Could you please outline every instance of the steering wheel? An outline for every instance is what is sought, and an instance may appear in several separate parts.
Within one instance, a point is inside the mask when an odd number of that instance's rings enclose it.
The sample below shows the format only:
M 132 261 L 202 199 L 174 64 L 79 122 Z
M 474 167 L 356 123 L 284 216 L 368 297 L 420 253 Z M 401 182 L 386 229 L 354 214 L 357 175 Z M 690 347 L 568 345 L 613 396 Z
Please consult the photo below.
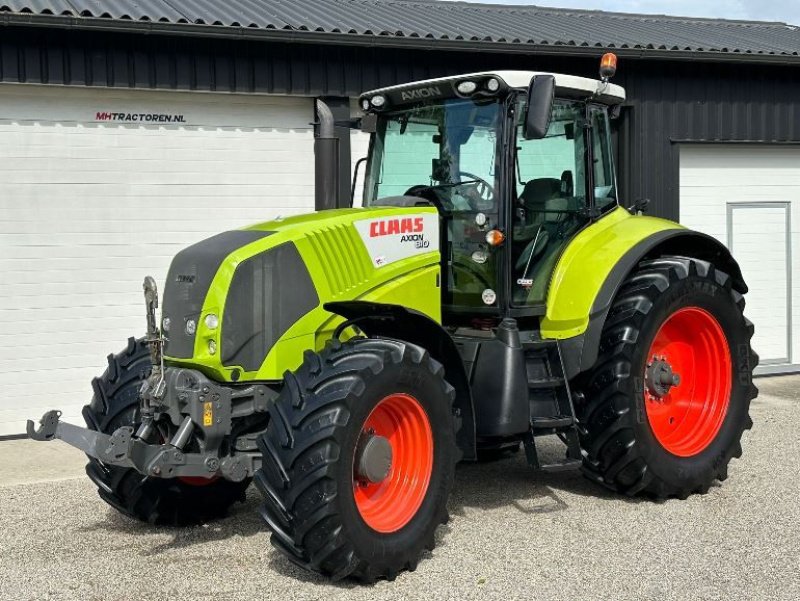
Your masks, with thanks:
M 451 200 L 440 194 L 444 189 L 458 187 L 462 189 L 460 195 L 467 203 L 470 209 L 478 211 L 491 209 L 493 205 L 494 189 L 487 181 L 469 172 L 460 171 L 455 174 L 459 181 L 433 185 L 414 185 L 406 191 L 405 195 L 418 197 L 428 201 L 442 211 L 449 212 L 445 204 Z
M 464 182 L 463 186 L 459 186 L 463 190 L 462 194 L 474 210 L 484 210 L 489 208 L 493 205 L 494 197 L 494 187 L 485 180 L 469 172 L 459 171 L 456 175 L 460 180 Z

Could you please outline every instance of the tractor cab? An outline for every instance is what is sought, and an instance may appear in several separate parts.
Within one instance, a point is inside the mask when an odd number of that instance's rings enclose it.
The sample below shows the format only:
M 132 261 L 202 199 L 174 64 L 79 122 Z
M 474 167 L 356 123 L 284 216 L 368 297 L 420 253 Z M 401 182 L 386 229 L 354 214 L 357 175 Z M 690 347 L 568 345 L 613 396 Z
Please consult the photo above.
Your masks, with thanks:
M 361 107 L 375 122 L 365 178 L 364 206 L 435 206 L 442 217 L 442 315 L 446 325 L 472 325 L 502 317 L 522 318 L 543 315 L 550 276 L 566 243 L 582 228 L 617 205 L 617 189 L 610 138 L 609 115 L 625 98 L 624 89 L 607 82 L 572 76 L 521 71 L 497 71 L 425 81 L 368 92 L 360 98 Z

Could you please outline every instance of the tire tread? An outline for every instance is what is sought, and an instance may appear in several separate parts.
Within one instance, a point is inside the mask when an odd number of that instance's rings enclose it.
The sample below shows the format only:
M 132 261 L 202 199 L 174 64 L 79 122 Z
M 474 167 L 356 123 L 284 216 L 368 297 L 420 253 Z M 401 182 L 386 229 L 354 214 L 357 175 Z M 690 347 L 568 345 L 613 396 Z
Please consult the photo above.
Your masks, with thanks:
M 261 512 L 271 529 L 273 546 L 298 565 L 336 580 L 351 576 L 368 583 L 380 579 L 393 580 L 399 571 L 417 565 L 421 554 L 432 544 L 433 536 L 409 550 L 398 566 L 374 563 L 371 557 L 360 556 L 347 538 L 345 530 L 332 502 L 336 499 L 333 470 L 341 451 L 339 434 L 349 427 L 351 418 L 350 407 L 357 403 L 368 381 L 381 373 L 387 365 L 408 362 L 423 366 L 441 382 L 443 395 L 452 405 L 454 390 L 444 379 L 442 366 L 419 348 L 396 340 L 358 338 L 347 342 L 331 341 L 321 353 L 306 352 L 301 366 L 293 373 L 285 374 L 286 386 L 270 410 L 270 423 L 265 433 L 259 437 L 258 445 L 263 455 L 263 464 L 255 478 L 256 485 L 265 497 Z M 434 528 L 446 521 L 446 511 L 436 513 Z M 288 439 L 293 440 L 293 445 L 278 444 Z
M 632 374 L 632 357 L 643 323 L 653 308 L 657 297 L 677 282 L 691 276 L 711 279 L 726 290 L 740 313 L 744 308 L 744 296 L 732 287 L 732 278 L 709 262 L 681 256 L 666 256 L 641 262 L 636 270 L 622 285 L 611 307 L 601 337 L 599 357 L 594 367 L 584 379 L 584 394 L 588 402 L 578 409 L 582 444 L 586 453 L 582 470 L 588 478 L 627 495 L 643 494 L 659 499 L 674 497 L 682 499 L 693 493 L 705 493 L 714 479 L 722 481 L 727 478 L 727 467 L 730 460 L 741 456 L 741 446 L 739 442 L 732 445 L 711 472 L 709 481 L 703 481 L 689 489 L 673 486 L 656 476 L 644 461 L 633 428 L 635 416 L 629 405 L 621 410 L 619 403 L 627 400 L 621 386 Z M 742 327 L 750 340 L 754 330 L 752 324 L 742 315 Z M 752 427 L 752 421 L 748 415 L 736 437 L 737 442 L 745 430 Z M 751 372 L 759 360 L 751 347 L 749 357 Z M 747 404 L 757 395 L 757 389 L 750 385 Z M 624 474 L 639 474 L 631 478 L 622 478 Z
M 151 524 L 180 526 L 207 522 L 225 516 L 234 502 L 243 500 L 249 480 L 237 483 L 220 479 L 205 486 L 191 486 L 172 480 L 149 478 L 132 469 L 105 465 L 95 458 L 90 458 L 86 468 L 87 475 L 98 488 L 98 494 L 108 504 L 125 515 Z M 138 392 L 141 381 L 149 375 L 151 368 L 149 350 L 143 340 L 131 337 L 123 351 L 108 356 L 108 366 L 104 373 L 92 381 L 93 398 L 83 409 L 82 413 L 88 428 L 110 434 L 119 427 L 135 425 L 138 414 Z

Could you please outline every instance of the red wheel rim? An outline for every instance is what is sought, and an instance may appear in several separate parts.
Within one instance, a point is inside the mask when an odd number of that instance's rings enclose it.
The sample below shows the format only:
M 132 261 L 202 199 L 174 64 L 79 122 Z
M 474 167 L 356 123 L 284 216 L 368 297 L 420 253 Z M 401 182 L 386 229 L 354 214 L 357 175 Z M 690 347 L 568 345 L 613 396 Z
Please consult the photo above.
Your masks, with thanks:
M 647 417 L 654 435 L 665 450 L 677 456 L 686 457 L 697 455 L 707 448 L 715 438 L 726 416 L 730 401 L 732 370 L 730 351 L 726 336 L 718 321 L 708 311 L 695 307 L 679 309 L 666 320 L 657 333 L 648 353 L 644 392 Z M 680 379 L 676 385 L 671 386 L 665 394 L 654 393 L 648 379 L 648 371 L 657 360 L 667 365 Z
M 418 511 L 425 497 L 430 481 L 433 464 L 433 434 L 427 414 L 418 401 L 408 394 L 396 393 L 383 398 L 375 407 L 367 418 L 362 429 L 362 436 L 377 435 L 387 439 L 392 449 L 392 461 L 388 475 L 382 481 L 375 483 L 359 479 L 354 470 L 353 482 L 355 502 L 362 519 L 374 530 L 383 533 L 396 532 L 405 526 Z
M 201 476 L 190 477 L 188 476 L 178 477 L 178 480 L 183 483 L 192 486 L 206 486 L 211 484 L 215 482 L 219 477 L 215 475 L 210 478 L 200 477 Z

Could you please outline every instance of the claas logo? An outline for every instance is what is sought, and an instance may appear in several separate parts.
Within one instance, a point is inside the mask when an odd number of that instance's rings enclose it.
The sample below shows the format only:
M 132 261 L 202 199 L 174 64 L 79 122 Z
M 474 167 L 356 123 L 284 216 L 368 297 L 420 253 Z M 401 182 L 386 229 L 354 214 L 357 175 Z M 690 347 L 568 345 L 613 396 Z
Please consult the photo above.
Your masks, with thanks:
M 370 238 L 396 234 L 419 233 L 423 231 L 424 222 L 422 217 L 411 218 L 391 219 L 370 222 Z

